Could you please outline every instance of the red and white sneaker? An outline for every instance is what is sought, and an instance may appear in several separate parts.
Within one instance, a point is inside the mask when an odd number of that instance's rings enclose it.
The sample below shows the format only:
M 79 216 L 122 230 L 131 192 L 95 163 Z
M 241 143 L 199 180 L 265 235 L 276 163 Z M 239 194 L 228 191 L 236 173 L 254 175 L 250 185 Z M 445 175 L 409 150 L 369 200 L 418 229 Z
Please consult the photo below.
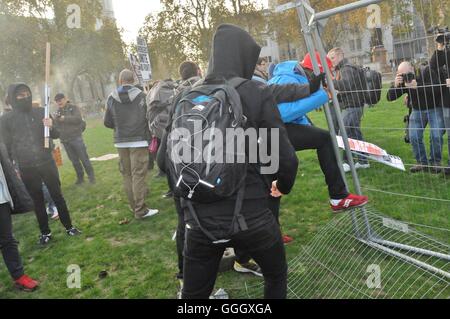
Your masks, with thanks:
M 341 212 L 352 208 L 361 207 L 367 204 L 368 202 L 368 197 L 366 196 L 362 196 L 353 194 L 349 194 L 347 197 L 341 200 L 332 200 L 330 201 L 332 210 L 335 212 Z
M 282 240 L 284 244 L 288 244 L 292 242 L 293 241 L 295 240 L 291 237 L 287 235 L 283 235 L 282 238 Z
M 39 285 L 39 283 L 28 276 L 26 275 L 24 275 L 19 278 L 20 279 L 15 280 L 15 287 L 23 291 L 30 292 L 36 290 Z

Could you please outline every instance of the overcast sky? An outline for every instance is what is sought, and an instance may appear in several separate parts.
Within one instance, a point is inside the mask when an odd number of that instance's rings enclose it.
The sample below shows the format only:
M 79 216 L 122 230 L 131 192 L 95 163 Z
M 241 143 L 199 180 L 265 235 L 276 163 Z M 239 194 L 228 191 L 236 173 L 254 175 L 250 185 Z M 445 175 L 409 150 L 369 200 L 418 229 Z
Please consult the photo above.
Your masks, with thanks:
M 119 27 L 124 29 L 124 33 L 123 35 L 125 43 L 135 42 L 139 30 L 142 26 L 144 22 L 147 15 L 152 12 L 157 12 L 160 8 L 160 0 L 113 0 L 113 5 L 116 19 Z
M 160 8 L 160 0 L 113 0 L 113 4 L 116 18 L 119 27 L 124 29 L 123 39 L 126 43 L 135 42 L 140 28 L 143 24 L 147 15 L 152 12 L 157 12 Z M 267 0 L 257 0 L 267 6 Z

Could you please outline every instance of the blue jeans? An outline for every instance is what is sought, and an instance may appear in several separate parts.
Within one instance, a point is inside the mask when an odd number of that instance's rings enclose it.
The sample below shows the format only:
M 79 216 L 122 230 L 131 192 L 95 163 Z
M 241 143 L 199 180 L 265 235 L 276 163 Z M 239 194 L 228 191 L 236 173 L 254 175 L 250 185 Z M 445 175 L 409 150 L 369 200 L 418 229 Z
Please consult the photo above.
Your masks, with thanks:
M 443 108 L 437 108 L 421 111 L 417 110 L 413 110 L 410 117 L 409 132 L 414 155 L 418 164 L 426 165 L 431 164 L 439 164 L 442 158 L 442 154 L 444 127 L 444 123 Z M 423 140 L 424 130 L 429 123 L 430 125 L 430 160 L 427 159 L 427 154 Z
M 448 157 L 449 155 L 448 164 L 449 168 L 450 166 L 450 107 L 445 107 L 447 108 L 443 108 L 444 120 L 445 127 L 447 135 L 448 143 Z
M 349 107 L 344 109 L 342 113 L 343 120 L 346 131 L 348 138 L 357 140 L 364 141 L 363 135 L 361 129 L 361 121 L 364 114 L 364 107 Z M 368 164 L 368 160 L 362 156 L 358 156 L 358 162 L 362 164 Z M 347 161 L 345 154 L 344 156 L 344 161 Z

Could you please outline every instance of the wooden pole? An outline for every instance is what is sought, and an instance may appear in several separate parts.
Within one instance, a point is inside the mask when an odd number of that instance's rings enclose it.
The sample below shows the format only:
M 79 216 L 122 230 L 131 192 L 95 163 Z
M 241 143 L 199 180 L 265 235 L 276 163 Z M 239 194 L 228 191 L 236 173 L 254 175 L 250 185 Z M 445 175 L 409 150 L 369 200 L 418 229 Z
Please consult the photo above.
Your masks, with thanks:
M 45 79 L 45 118 L 49 118 L 50 116 L 50 89 L 49 85 L 50 77 L 51 53 L 51 47 L 50 43 L 46 43 L 46 58 Z M 48 149 L 50 146 L 50 129 L 47 127 L 45 127 L 44 130 L 45 143 L 44 147 Z

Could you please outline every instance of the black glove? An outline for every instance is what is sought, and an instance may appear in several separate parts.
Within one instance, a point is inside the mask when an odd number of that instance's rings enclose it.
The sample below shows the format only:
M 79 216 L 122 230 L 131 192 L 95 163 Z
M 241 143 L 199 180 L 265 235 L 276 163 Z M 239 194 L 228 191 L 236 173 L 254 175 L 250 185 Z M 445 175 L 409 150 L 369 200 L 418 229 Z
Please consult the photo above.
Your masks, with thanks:
M 313 75 L 311 79 L 310 80 L 310 94 L 312 94 L 316 92 L 320 89 L 321 84 L 324 83 L 325 77 L 325 73 L 322 73 L 318 75 Z

